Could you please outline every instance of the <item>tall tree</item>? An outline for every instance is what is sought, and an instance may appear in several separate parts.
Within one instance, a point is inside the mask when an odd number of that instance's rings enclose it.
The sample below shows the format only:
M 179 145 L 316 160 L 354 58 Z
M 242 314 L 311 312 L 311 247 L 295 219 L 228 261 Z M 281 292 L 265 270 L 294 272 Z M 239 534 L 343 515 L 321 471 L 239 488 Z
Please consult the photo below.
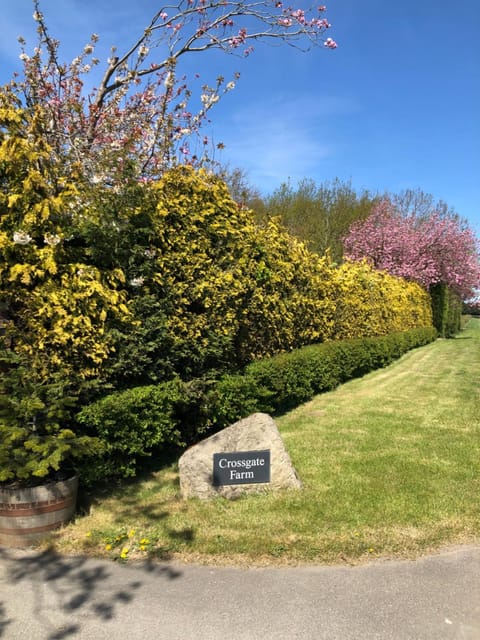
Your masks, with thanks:
M 232 197 L 241 208 L 248 208 L 254 211 L 260 216 L 260 212 L 263 212 L 265 207 L 264 200 L 259 189 L 249 182 L 247 171 L 237 167 L 232 169 L 227 165 L 218 168 L 218 175 L 224 181 L 228 187 Z
M 354 260 L 369 258 L 376 268 L 418 282 L 427 289 L 439 284 L 445 284 L 462 299 L 467 300 L 472 297 L 480 286 L 480 265 L 478 240 L 467 224 L 456 215 L 444 211 L 418 212 L 400 211 L 389 199 L 384 199 L 375 206 L 373 211 L 367 219 L 353 223 L 344 239 L 345 256 Z
M 385 194 L 385 197 L 391 200 L 395 208 L 404 217 L 413 216 L 417 219 L 427 219 L 434 213 L 443 217 L 460 218 L 455 210 L 445 202 L 441 200 L 436 200 L 434 196 L 418 188 L 416 189 L 405 189 L 395 194 Z
M 365 190 L 358 195 L 349 182 L 343 182 L 338 179 L 318 185 L 311 179 L 301 180 L 295 190 L 290 183 L 283 183 L 271 196 L 266 199 L 264 209 L 259 211 L 259 217 L 279 217 L 290 233 L 305 242 L 310 249 L 320 254 L 329 249 L 333 259 L 338 262 L 342 260 L 343 250 L 342 239 L 353 221 L 365 219 L 370 213 L 375 198 Z

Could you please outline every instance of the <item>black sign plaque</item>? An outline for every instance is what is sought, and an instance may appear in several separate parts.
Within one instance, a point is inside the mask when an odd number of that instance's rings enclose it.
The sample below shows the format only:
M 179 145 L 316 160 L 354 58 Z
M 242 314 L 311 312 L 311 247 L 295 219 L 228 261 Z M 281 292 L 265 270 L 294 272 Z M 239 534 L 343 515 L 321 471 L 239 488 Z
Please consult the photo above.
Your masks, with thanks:
M 217 453 L 213 454 L 213 486 L 246 484 L 265 483 L 270 483 L 270 450 L 263 450 L 261 451 L 253 451 L 222 453 Z

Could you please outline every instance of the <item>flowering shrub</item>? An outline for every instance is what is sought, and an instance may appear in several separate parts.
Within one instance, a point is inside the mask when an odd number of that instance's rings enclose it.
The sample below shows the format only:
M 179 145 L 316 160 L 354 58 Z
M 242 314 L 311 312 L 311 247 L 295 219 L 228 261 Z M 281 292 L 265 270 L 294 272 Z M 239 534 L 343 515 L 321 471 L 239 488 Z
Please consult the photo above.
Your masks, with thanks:
M 419 217 L 414 214 L 403 215 L 395 209 L 390 200 L 384 200 L 375 206 L 373 212 L 366 220 L 353 223 L 344 241 L 345 256 L 355 260 L 368 258 L 377 269 L 417 282 L 427 289 L 438 284 L 445 284 L 464 301 L 472 297 L 480 286 L 480 266 L 478 241 L 473 232 L 468 226 L 454 215 L 442 215 L 434 210 L 427 216 Z

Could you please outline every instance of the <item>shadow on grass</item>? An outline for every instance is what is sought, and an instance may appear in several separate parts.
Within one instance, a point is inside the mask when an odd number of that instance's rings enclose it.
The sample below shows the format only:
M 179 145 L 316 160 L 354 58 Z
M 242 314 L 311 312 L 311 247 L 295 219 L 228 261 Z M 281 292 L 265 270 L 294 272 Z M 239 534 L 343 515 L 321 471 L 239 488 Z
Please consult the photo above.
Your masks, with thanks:
M 162 514 L 155 511 L 154 507 L 145 507 L 139 503 L 137 489 L 141 483 L 152 479 L 157 486 L 157 491 L 161 490 L 156 474 L 172 466 L 178 459 L 179 455 L 176 450 L 169 454 L 163 453 L 156 457 L 146 458 L 142 466 L 142 471 L 132 478 L 128 479 L 111 479 L 104 481 L 98 481 L 89 486 L 84 486 L 81 480 L 77 502 L 77 515 L 88 515 L 92 507 L 101 503 L 107 498 L 120 498 L 127 510 L 131 510 L 132 515 L 138 515 L 140 511 L 147 517 L 154 517 L 158 518 L 169 515 L 166 513 Z M 177 476 L 163 481 L 163 486 L 170 485 L 177 491 L 179 490 L 179 481 Z
M 187 509 L 179 500 L 179 479 L 176 467 L 177 454 L 148 461 L 149 465 L 134 478 L 97 483 L 95 487 L 80 488 L 77 504 L 77 518 L 88 517 L 92 510 L 108 512 L 108 524 L 102 528 L 102 523 L 99 529 L 93 524 L 94 535 L 89 534 L 77 539 L 76 549 L 91 556 L 96 545 L 111 552 L 112 556 L 119 555 L 122 547 L 127 546 L 135 552 L 141 551 L 141 556 L 157 562 L 172 560 L 172 550 L 191 546 L 196 536 L 195 529 L 168 521 L 172 516 Z M 55 541 L 63 536 L 61 532 L 51 534 L 49 538 L 53 549 L 58 549 Z M 142 547 L 141 538 L 147 539 L 146 548 Z
M 141 597 L 142 579 L 144 573 L 166 581 L 180 579 L 182 573 L 168 565 L 150 561 L 135 565 L 135 572 L 130 572 L 126 567 L 124 573 L 119 573 L 122 569 L 117 565 L 107 561 L 90 560 L 84 557 L 61 557 L 51 550 L 18 552 L 0 547 L 0 562 L 5 566 L 5 579 L 12 599 L 0 603 L 0 638 L 6 633 L 10 625 L 17 625 L 28 619 L 41 631 L 41 636 L 50 640 L 63 640 L 72 636 L 82 637 L 82 620 L 94 618 L 99 624 L 113 619 L 118 609 L 130 606 L 134 610 L 134 600 Z M 11 611 L 21 611 L 21 616 L 13 617 Z
M 186 527 L 186 528 L 174 530 L 175 529 L 169 529 L 168 532 L 171 539 L 181 541 L 179 542 L 189 543 L 194 541 L 195 537 L 195 530 L 190 527 Z

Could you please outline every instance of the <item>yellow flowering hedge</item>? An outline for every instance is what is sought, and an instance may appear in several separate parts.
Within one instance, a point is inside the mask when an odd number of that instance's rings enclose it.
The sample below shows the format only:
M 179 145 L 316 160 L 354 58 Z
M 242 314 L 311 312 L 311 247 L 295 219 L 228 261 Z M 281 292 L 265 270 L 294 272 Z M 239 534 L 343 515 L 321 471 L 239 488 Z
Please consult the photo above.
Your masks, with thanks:
M 430 296 L 421 286 L 413 282 L 391 276 L 385 272 L 377 271 L 366 261 L 346 261 L 335 272 L 337 291 L 334 334 L 335 340 L 386 335 L 390 333 L 404 331 L 414 328 L 432 326 L 432 313 Z

